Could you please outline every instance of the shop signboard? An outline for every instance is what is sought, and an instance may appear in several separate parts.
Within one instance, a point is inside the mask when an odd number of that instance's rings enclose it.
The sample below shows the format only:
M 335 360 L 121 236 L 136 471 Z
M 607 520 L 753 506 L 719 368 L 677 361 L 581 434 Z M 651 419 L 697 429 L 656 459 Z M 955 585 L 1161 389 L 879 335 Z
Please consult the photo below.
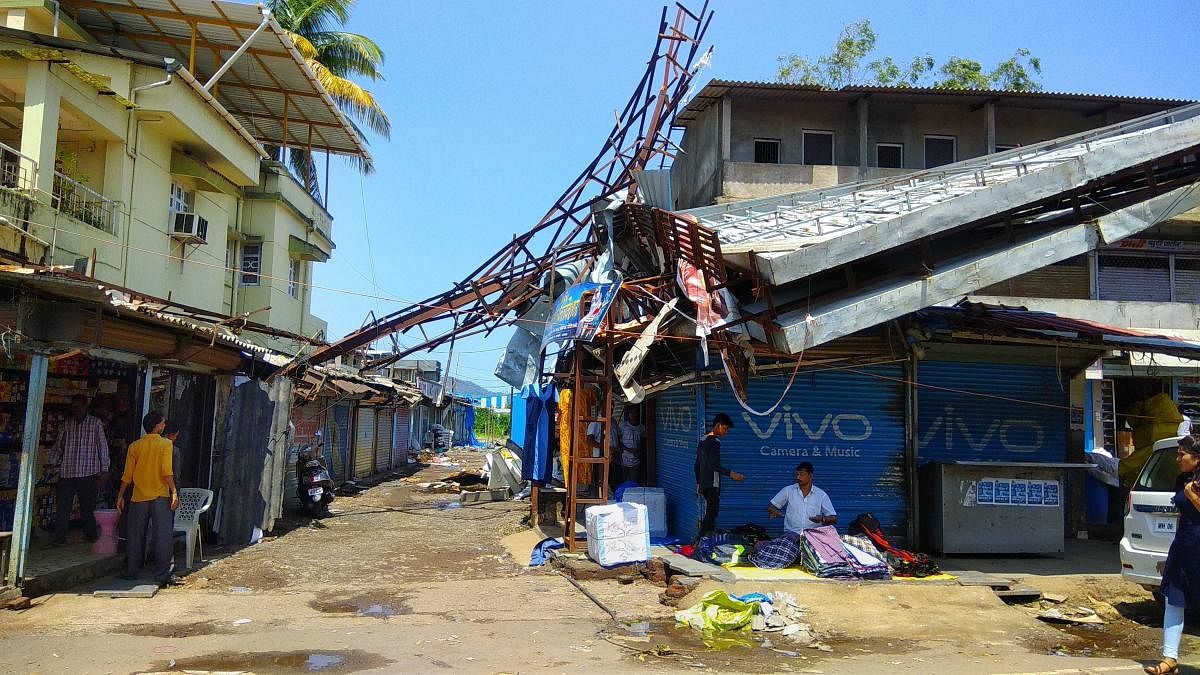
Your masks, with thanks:
M 549 344 L 566 342 L 572 340 L 592 341 L 615 298 L 621 284 L 611 283 L 604 284 L 589 282 L 582 282 L 568 287 L 557 299 L 550 313 L 540 347 L 544 350 Z M 581 305 L 586 295 L 589 299 L 586 315 L 580 316 Z

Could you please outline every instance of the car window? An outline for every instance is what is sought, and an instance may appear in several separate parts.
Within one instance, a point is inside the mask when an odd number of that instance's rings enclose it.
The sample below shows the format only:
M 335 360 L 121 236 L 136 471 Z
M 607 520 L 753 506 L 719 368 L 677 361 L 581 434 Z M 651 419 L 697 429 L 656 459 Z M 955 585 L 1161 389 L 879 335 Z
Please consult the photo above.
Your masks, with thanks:
M 1174 492 L 1176 480 L 1180 473 L 1176 460 L 1176 450 L 1172 448 L 1154 452 L 1139 475 L 1136 487 L 1141 490 Z

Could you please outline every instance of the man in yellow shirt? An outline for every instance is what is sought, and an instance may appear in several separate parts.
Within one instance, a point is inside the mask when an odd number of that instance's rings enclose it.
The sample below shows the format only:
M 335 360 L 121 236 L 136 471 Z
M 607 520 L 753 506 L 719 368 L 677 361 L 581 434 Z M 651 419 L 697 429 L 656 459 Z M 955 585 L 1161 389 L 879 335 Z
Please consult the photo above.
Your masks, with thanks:
M 164 417 L 156 411 L 150 411 L 143 419 L 144 436 L 129 445 L 116 505 L 118 510 L 125 513 L 125 496 L 131 483 L 133 490 L 126 518 L 128 534 L 126 572 L 121 578 L 137 580 L 144 561 L 148 527 L 152 527 L 155 556 L 154 580 L 163 586 L 178 583 L 173 576 L 173 512 L 178 506 L 178 493 L 174 479 L 172 463 L 172 442 L 160 435 L 165 427 Z

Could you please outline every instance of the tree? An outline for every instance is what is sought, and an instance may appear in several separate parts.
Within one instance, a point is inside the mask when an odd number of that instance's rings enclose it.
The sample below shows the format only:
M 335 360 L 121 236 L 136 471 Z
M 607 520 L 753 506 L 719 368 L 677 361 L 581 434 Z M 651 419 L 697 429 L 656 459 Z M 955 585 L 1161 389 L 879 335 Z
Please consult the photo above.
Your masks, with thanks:
M 1019 47 L 1009 59 L 999 62 L 992 71 L 985 71 L 979 61 L 951 55 L 939 68 L 931 54 L 916 56 L 903 65 L 889 55 L 863 63 L 875 50 L 877 36 L 868 19 L 844 25 L 831 52 L 815 59 L 795 54 L 779 56 L 778 81 L 834 89 L 853 85 L 902 86 L 922 86 L 951 89 L 993 89 L 1015 91 L 1038 91 L 1043 87 L 1037 78 L 1041 73 L 1041 61 L 1027 49 Z
M 339 30 L 348 20 L 356 0 L 267 0 L 266 4 L 282 27 L 288 32 L 297 49 L 337 105 L 350 117 L 352 124 L 356 121 L 386 139 L 390 138 L 391 121 L 371 91 L 348 78 L 357 76 L 373 81 L 383 80 L 384 52 L 374 41 L 363 35 Z M 287 159 L 291 169 L 311 195 L 319 199 L 320 193 L 317 169 L 312 154 L 305 148 L 289 148 Z M 370 161 L 357 161 L 356 166 L 364 173 L 372 173 L 373 167 Z M 272 155 L 279 160 L 280 148 L 271 148 Z

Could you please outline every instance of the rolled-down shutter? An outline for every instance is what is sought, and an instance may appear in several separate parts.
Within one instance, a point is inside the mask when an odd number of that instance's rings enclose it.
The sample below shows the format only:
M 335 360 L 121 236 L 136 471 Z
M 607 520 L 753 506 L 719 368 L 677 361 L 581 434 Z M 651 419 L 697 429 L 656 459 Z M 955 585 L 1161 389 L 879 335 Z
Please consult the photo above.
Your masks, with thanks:
M 381 409 L 377 410 L 376 421 L 375 458 L 375 472 L 390 471 L 392 462 L 392 450 L 394 415 L 393 408 Z
M 401 407 L 396 409 L 394 417 L 394 429 L 392 445 L 392 457 L 393 469 L 407 464 L 410 429 L 411 407 Z
M 1099 300 L 1126 301 L 1156 301 L 1167 302 L 1171 300 L 1171 280 L 1168 257 L 1164 256 L 1107 255 L 1101 254 L 1098 258 L 1098 271 L 1097 278 Z
M 709 420 L 718 412 L 727 412 L 736 426 L 721 440 L 721 460 L 726 467 L 746 474 L 743 482 L 722 479 L 718 529 L 731 529 L 748 522 L 762 523 L 772 533 L 782 532 L 782 519 L 764 519 L 766 504 L 783 488 L 794 482 L 795 467 L 806 460 L 814 465 L 814 484 L 827 492 L 844 526 L 861 513 L 872 513 L 891 536 L 906 537 L 908 497 L 905 467 L 903 370 L 898 366 L 863 368 L 861 373 L 839 372 L 801 373 L 785 396 L 786 376 L 750 380 L 748 390 L 750 408 L 767 410 L 783 397 L 781 405 L 769 416 L 755 416 L 743 410 L 727 386 L 707 386 L 705 405 Z M 691 460 L 685 464 L 684 473 L 693 474 Z M 695 494 L 694 477 L 687 487 Z M 694 443 L 689 458 L 694 461 Z M 685 532 L 685 540 L 695 532 Z
M 371 475 L 374 471 L 374 453 L 376 429 L 375 416 L 375 408 L 359 407 L 357 412 L 354 453 L 354 477 L 359 478 Z

